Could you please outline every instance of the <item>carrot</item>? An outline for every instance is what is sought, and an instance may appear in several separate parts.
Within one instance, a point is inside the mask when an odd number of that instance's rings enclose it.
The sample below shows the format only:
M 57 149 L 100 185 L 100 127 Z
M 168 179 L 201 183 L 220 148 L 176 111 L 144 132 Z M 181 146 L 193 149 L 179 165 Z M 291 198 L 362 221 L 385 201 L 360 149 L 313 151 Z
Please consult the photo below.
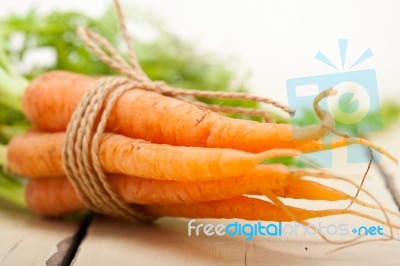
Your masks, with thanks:
M 111 185 L 118 195 L 120 195 L 124 201 L 132 203 L 145 204 L 164 204 L 195 203 L 223 199 L 230 198 L 255 191 L 258 191 L 258 187 L 271 188 L 278 188 L 283 187 L 288 184 L 293 180 L 300 178 L 297 174 L 286 167 L 277 163 L 272 165 L 259 165 L 249 171 L 245 174 L 239 177 L 220 180 L 215 180 L 195 182 L 184 182 L 165 180 L 153 180 L 121 175 L 114 175 L 109 178 Z
M 306 153 L 311 152 L 323 150 L 330 150 L 343 147 L 352 145 L 356 145 L 356 144 L 372 148 L 385 156 L 396 163 L 398 163 L 398 159 L 385 150 L 381 147 L 373 143 L 372 143 L 365 139 L 359 138 L 353 138 L 341 137 L 334 140 L 330 143 L 324 143 L 320 140 L 311 141 L 304 145 L 297 147 L 300 150 Z
M 196 182 L 184 182 L 164 180 L 154 180 L 122 175 L 109 175 L 109 181 L 112 187 L 119 196 L 125 201 L 130 203 L 145 204 L 165 204 L 192 203 L 223 199 L 237 196 L 255 191 L 260 187 L 273 189 L 283 187 L 293 181 L 301 177 L 283 165 L 275 164 L 270 165 L 261 165 L 257 166 L 242 176 L 228 179 Z M 59 202 L 60 198 L 64 198 L 66 203 L 73 192 L 72 187 L 66 178 L 45 178 L 43 179 L 30 180 L 28 184 L 29 192 L 26 194 L 32 203 L 39 196 L 35 193 L 40 193 L 41 197 L 47 198 L 46 202 Z
M 249 220 L 280 221 L 292 221 L 278 206 L 266 201 L 254 198 L 250 198 L 243 196 L 239 196 L 234 198 L 195 204 L 156 205 L 152 205 L 144 207 L 144 210 L 154 215 L 193 218 L 224 218 L 231 219 L 235 218 Z M 291 207 L 287 206 L 298 218 L 303 220 L 312 218 L 342 214 L 344 210 L 334 210 L 308 211 L 303 209 Z
M 64 178 L 52 178 L 54 179 L 29 180 L 25 190 L 25 199 L 29 210 L 41 216 L 57 217 L 84 209 L 84 206 L 79 199 L 72 185 Z
M 347 200 L 351 197 L 345 193 L 331 187 L 325 186 L 319 183 L 313 181 L 300 179 L 301 180 L 295 180 L 289 183 L 286 187 L 274 189 L 272 189 L 273 194 L 279 197 L 291 198 L 298 199 L 321 200 L 335 201 L 342 200 Z
M 250 198 L 243 196 L 222 200 L 193 204 L 158 205 L 143 206 L 143 210 L 153 215 L 160 216 L 166 216 L 192 218 L 226 218 L 231 219 L 233 218 L 258 221 L 258 220 L 283 222 L 294 221 L 282 208 L 272 203 L 262 200 L 254 198 Z M 346 209 L 309 210 L 305 209 L 288 206 L 286 206 L 287 210 L 296 216 L 296 220 L 305 220 L 313 218 L 337 215 L 349 214 L 357 216 L 386 225 L 386 222 L 371 216 L 354 210 Z M 399 229 L 400 227 L 392 224 L 393 228 Z
M 382 210 L 386 212 L 399 217 L 400 213 L 375 205 L 371 204 L 349 195 L 337 189 L 310 180 L 300 179 L 295 179 L 284 187 L 271 189 L 271 192 L 278 197 L 298 199 L 316 200 L 337 201 L 345 200 L 349 200 L 353 203 L 369 208 L 373 209 Z M 359 190 L 363 192 L 368 195 L 371 199 L 378 203 L 377 199 L 369 192 L 364 189 L 350 180 L 338 177 L 332 177 L 332 179 L 340 180 L 349 183 Z M 316 172 L 312 173 L 306 173 L 309 171 L 297 171 L 297 175 L 302 176 L 306 175 L 316 177 L 321 177 L 328 178 L 324 172 L 322 176 L 321 174 Z
M 101 165 L 104 171 L 110 173 L 120 173 L 145 178 L 186 181 L 190 180 L 196 181 L 219 179 L 241 176 L 263 160 L 274 157 L 299 155 L 300 151 L 285 149 L 270 150 L 257 154 L 228 149 L 193 147 L 179 147 L 162 144 L 152 144 L 141 140 L 137 140 L 111 133 L 106 133 L 101 136 L 99 151 L 99 157 Z M 18 136 L 12 140 L 8 147 L 8 167 L 10 171 L 23 176 L 28 176 L 33 178 L 59 176 L 64 175 L 61 154 L 65 139 L 65 133 L 42 133 L 32 132 Z
M 170 216 L 192 218 L 236 218 L 250 220 L 283 221 L 292 221 L 280 207 L 268 202 L 257 199 L 240 196 L 235 198 L 191 204 L 153 205 L 141 206 L 145 212 L 158 216 Z M 55 179 L 41 180 L 29 180 L 25 194 L 28 207 L 31 211 L 39 215 L 44 216 L 56 217 L 72 213 L 77 211 L 84 210 L 84 206 L 80 201 L 72 187 L 68 182 L 59 182 L 61 179 L 53 178 Z M 376 218 L 351 210 L 338 209 L 313 211 L 287 206 L 289 211 L 293 213 L 300 220 L 333 215 L 348 214 L 357 215 L 375 221 L 385 223 Z
M 259 123 L 259 122 L 228 118 L 200 107 L 172 98 L 139 89 L 134 89 L 124 93 L 118 100 L 109 117 L 106 130 L 122 134 L 130 137 L 147 140 L 156 143 L 161 143 L 179 146 L 189 146 L 219 148 L 231 148 L 251 152 L 259 152 L 275 148 L 293 148 L 308 152 L 330 148 L 323 144 L 321 138 L 330 132 L 333 126 L 332 118 L 324 112 L 318 109 L 317 102 L 327 95 L 323 95 L 314 104 L 315 109 L 321 118 L 325 119 L 322 124 L 304 128 L 296 129 L 287 124 Z M 64 131 L 79 101 L 90 84 L 94 82 L 97 78 L 63 71 L 50 71 L 32 81 L 26 89 L 23 98 L 23 109 L 25 114 L 36 126 L 45 131 Z M 355 144 L 354 141 L 348 142 L 342 140 L 336 144 L 333 144 L 332 148 Z M 381 152 L 393 160 L 393 157 L 379 147 Z M 359 141 L 360 144 L 370 146 L 370 142 Z
M 288 125 L 263 124 L 255 122 L 231 119 L 219 115 L 206 109 L 172 98 L 146 91 L 135 89 L 125 93 L 120 97 L 112 111 L 107 124 L 107 129 L 130 137 L 148 140 L 152 142 L 183 146 L 222 147 L 238 148 L 239 146 L 246 150 L 257 152 L 276 147 L 293 147 L 292 128 Z M 56 71 L 43 74 L 30 83 L 24 94 L 23 103 L 23 109 L 26 116 L 36 125 L 44 131 L 61 131 L 65 130 L 73 112 L 88 86 L 97 79 L 74 73 Z M 243 143 L 232 146 L 233 142 L 241 139 Z M 299 141 L 299 144 L 304 144 L 308 141 Z M 261 143 L 263 147 L 259 147 Z
M 325 148 L 321 138 L 332 130 L 331 117 L 320 111 L 322 118 L 327 119 L 321 125 L 311 126 L 306 128 L 296 129 L 287 124 L 260 123 L 251 121 L 228 118 L 200 107 L 152 92 L 134 89 L 124 93 L 118 100 L 112 111 L 107 123 L 107 130 L 135 138 L 147 140 L 151 142 L 182 146 L 191 146 L 217 148 L 231 148 L 251 152 L 259 152 L 275 148 L 288 148 L 303 149 L 308 152 L 321 150 Z M 43 74 L 31 82 L 24 93 L 23 102 L 23 109 L 25 114 L 36 126 L 45 131 L 64 131 L 74 110 L 87 88 L 96 78 L 83 75 L 60 71 L 54 71 Z M 338 147 L 354 143 L 347 143 L 341 142 Z
M 228 198 L 236 198 L 242 193 L 259 190 L 256 186 L 261 186 L 268 198 L 272 195 L 265 192 L 269 185 L 278 187 L 283 185 L 281 181 L 277 183 L 258 178 L 252 179 L 257 183 L 252 187 L 249 182 L 243 182 L 248 189 L 244 188 L 242 181 L 248 181 L 248 176 L 229 180 L 194 182 L 186 182 L 151 180 L 112 174 L 109 179 L 111 185 L 117 194 L 125 201 L 131 203 L 151 205 L 147 208 L 152 214 L 176 216 L 178 211 L 182 217 L 207 218 L 195 210 L 204 208 L 208 218 L 236 218 L 250 219 L 248 215 L 254 212 L 254 219 L 269 219 L 279 221 L 286 221 L 280 210 L 273 205 L 269 206 L 267 201 L 268 211 L 268 216 L 260 216 L 265 207 L 264 203 L 252 204 L 246 207 L 235 201 L 231 202 L 230 208 L 235 210 L 231 216 L 211 216 L 210 209 L 217 208 L 221 202 L 221 211 L 229 207 L 227 203 Z M 85 209 L 73 188 L 66 178 L 48 178 L 46 179 L 30 179 L 27 185 L 25 196 L 29 209 L 34 213 L 44 216 L 59 216 Z M 290 211 L 299 220 L 329 215 L 342 214 L 351 214 L 358 215 L 358 213 L 351 210 L 336 210 L 332 212 L 328 210 L 315 212 L 309 211 L 302 212 L 295 208 L 286 206 L 284 212 Z M 289 173 L 285 167 L 263 166 L 265 172 L 283 174 L 283 180 L 287 181 L 294 179 L 293 183 L 298 182 L 298 176 Z M 356 199 L 356 203 L 368 208 L 377 209 L 383 209 Z M 326 190 L 320 189 L 323 193 L 332 191 L 339 195 L 344 193 L 330 188 Z M 190 206 L 195 206 L 193 210 L 197 215 L 189 216 Z M 383 208 L 386 212 L 399 216 L 399 214 Z M 242 213 L 244 208 L 249 208 L 246 212 Z M 261 179 L 268 182 L 261 183 Z M 232 186 L 235 182 L 238 186 Z M 344 199 L 343 196 L 336 199 Z M 354 198 L 348 196 L 352 201 Z M 244 201 L 249 202 L 245 197 Z M 205 205 L 200 204 L 202 201 Z

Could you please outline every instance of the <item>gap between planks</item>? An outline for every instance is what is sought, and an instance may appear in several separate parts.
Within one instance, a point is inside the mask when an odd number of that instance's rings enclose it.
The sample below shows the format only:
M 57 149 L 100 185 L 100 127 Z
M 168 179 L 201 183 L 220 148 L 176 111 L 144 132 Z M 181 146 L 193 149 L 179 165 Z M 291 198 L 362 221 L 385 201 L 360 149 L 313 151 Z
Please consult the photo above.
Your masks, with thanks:
M 57 244 L 57 250 L 46 262 L 46 266 L 68 266 L 72 263 L 75 258 L 79 248 L 81 244 L 87 233 L 87 231 L 91 224 L 92 223 L 94 214 L 90 213 L 85 215 L 78 229 L 74 235 L 66 238 Z

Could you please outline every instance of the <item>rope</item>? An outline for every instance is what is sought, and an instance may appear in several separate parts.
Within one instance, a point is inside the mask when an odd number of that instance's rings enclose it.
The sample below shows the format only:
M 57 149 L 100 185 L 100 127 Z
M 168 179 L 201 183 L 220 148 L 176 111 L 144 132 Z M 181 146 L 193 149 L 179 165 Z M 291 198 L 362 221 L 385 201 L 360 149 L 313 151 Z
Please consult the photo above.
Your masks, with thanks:
M 161 81 L 151 81 L 140 66 L 127 31 L 123 15 L 118 0 L 114 0 L 118 16 L 119 27 L 128 49 L 128 56 L 129 62 L 125 61 L 122 57 L 108 41 L 101 36 L 85 28 L 78 28 L 78 34 L 84 42 L 101 61 L 127 77 L 112 76 L 99 79 L 90 85 L 74 112 L 66 130 L 66 140 L 62 153 L 63 163 L 66 175 L 81 200 L 87 208 L 96 212 L 133 221 L 150 221 L 155 218 L 141 211 L 138 205 L 132 205 L 127 203 L 114 192 L 109 183 L 106 175 L 101 168 L 98 153 L 101 136 L 105 129 L 108 118 L 113 107 L 120 96 L 126 91 L 132 89 L 139 89 L 151 91 L 186 101 L 217 112 L 221 112 L 243 114 L 251 116 L 262 116 L 267 121 L 271 120 L 270 116 L 264 111 L 258 109 L 227 106 L 209 105 L 195 100 L 196 97 L 203 98 L 212 98 L 250 100 L 261 103 L 271 104 L 290 114 L 294 114 L 289 108 L 269 99 L 240 93 L 188 90 L 172 87 Z
M 135 86 L 135 84 L 125 78 L 113 77 L 109 77 L 100 79 L 92 84 L 79 103 L 71 119 L 66 132 L 67 137 L 62 156 L 66 175 L 80 198 L 86 207 L 96 212 L 119 218 L 134 220 L 151 221 L 154 217 L 149 216 L 123 201 L 113 190 L 108 182 L 107 177 L 101 168 L 98 156 L 99 141 L 101 136 L 104 131 L 107 120 L 112 108 L 121 94 Z M 97 128 L 93 131 L 97 117 L 101 114 Z M 106 100 L 107 102 L 103 111 L 101 110 Z

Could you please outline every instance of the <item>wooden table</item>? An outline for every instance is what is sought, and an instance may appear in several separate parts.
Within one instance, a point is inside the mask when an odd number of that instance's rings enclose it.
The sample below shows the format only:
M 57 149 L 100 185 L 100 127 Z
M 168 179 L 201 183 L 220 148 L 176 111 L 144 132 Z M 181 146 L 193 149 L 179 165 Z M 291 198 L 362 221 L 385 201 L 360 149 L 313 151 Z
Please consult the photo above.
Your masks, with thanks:
M 0 265 L 59 265 L 72 260 L 73 265 L 216 265 L 339 265 L 396 265 L 400 265 L 400 241 L 386 241 L 372 242 L 352 247 L 330 254 L 325 253 L 336 247 L 315 236 L 295 236 L 284 239 L 257 236 L 250 241 L 238 236 L 209 237 L 204 235 L 196 237 L 187 235 L 187 219 L 162 218 L 153 225 L 132 224 L 102 217 L 94 217 L 91 221 L 87 218 L 82 227 L 82 221 L 69 221 L 43 220 L 3 203 L 0 206 Z M 396 207 L 375 166 L 372 170 L 364 187 L 373 192 L 386 207 L 395 210 Z M 345 150 L 335 152 L 335 172 L 351 177 L 358 182 L 362 176 L 365 165 L 344 164 Z M 373 137 L 373 141 L 385 147 L 399 158 L 400 144 L 398 137 L 400 125 Z M 347 215 L 319 219 L 324 222 L 336 223 L 345 222 L 359 224 L 364 221 Z M 390 175 L 399 175 L 399 167 L 383 159 L 382 164 Z M 229 221 L 201 220 L 201 222 L 220 223 Z M 392 220 L 400 225 L 400 218 Z M 86 229 L 85 239 L 79 243 Z M 395 236 L 400 238 L 399 229 Z M 334 240 L 341 240 L 337 236 Z

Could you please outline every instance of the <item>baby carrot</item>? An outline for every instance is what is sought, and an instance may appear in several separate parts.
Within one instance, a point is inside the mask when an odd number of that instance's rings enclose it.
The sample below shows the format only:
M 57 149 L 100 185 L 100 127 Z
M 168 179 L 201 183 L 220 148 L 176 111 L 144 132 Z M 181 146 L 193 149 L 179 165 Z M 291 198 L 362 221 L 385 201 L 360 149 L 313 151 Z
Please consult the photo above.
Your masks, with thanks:
M 277 147 L 291 148 L 308 143 L 307 141 L 297 141 L 292 138 L 292 126 L 285 124 L 260 123 L 249 121 L 226 118 L 208 110 L 179 100 L 154 93 L 137 89 L 133 89 L 123 94 L 118 100 L 110 115 L 107 125 L 107 129 L 130 137 L 148 140 L 156 143 L 160 143 L 183 146 L 222 147 L 229 147 L 248 151 L 257 152 Z M 59 71 L 54 71 L 46 73 L 32 81 L 25 91 L 23 99 L 23 109 L 25 114 L 33 123 L 43 130 L 48 131 L 64 131 L 76 106 L 90 84 L 94 82 L 96 78 L 74 73 Z
M 118 100 L 110 115 L 107 125 L 107 130 L 135 138 L 148 140 L 155 143 L 161 143 L 182 146 L 193 146 L 219 148 L 231 148 L 251 152 L 259 152 L 274 148 L 293 148 L 300 149 L 305 146 L 307 151 L 316 151 L 324 148 L 321 139 L 326 134 L 332 129 L 331 117 L 320 111 L 326 120 L 320 125 L 297 129 L 287 124 L 261 123 L 224 117 L 208 110 L 173 98 L 138 89 L 133 89 L 123 94 Z M 74 73 L 59 71 L 53 71 L 44 74 L 31 82 L 25 91 L 23 99 L 23 109 L 26 116 L 39 128 L 46 131 L 64 131 L 76 106 L 89 85 L 94 82 L 96 78 Z M 349 142 L 344 145 L 354 144 Z
M 287 186 L 282 188 L 272 189 L 272 191 L 276 196 L 281 197 L 285 197 L 298 199 L 321 200 L 337 201 L 338 200 L 348 200 L 349 196 L 345 193 L 339 190 L 321 184 L 313 181 L 300 179 L 299 180 L 295 180 L 287 185 Z
M 193 147 L 179 147 L 162 144 L 154 144 L 141 140 L 137 140 L 111 133 L 106 133 L 101 136 L 99 151 L 99 158 L 103 170 L 108 173 L 120 173 L 145 178 L 185 181 L 196 181 L 222 179 L 241 176 L 259 163 L 269 158 L 300 155 L 300 151 L 285 149 L 275 149 L 256 154 L 229 149 Z M 39 177 L 50 177 L 64 175 L 61 156 L 62 148 L 65 142 L 65 133 L 45 133 L 32 132 L 16 136 L 8 146 L 7 165 L 10 171 L 17 174 L 34 178 Z
M 231 219 L 233 218 L 258 221 L 258 220 L 283 222 L 294 221 L 285 211 L 288 211 L 297 218 L 295 220 L 305 220 L 313 218 L 337 215 L 349 214 L 357 216 L 386 225 L 388 223 L 377 218 L 354 210 L 346 209 L 335 209 L 309 210 L 285 205 L 286 210 L 272 203 L 262 200 L 254 198 L 250 198 L 243 196 L 233 198 L 222 200 L 193 204 L 156 205 L 143 206 L 143 210 L 153 215 L 160 216 L 167 216 L 191 218 L 224 218 Z M 399 225 L 392 225 L 393 228 L 400 229 Z
M 190 204 L 154 205 L 142 205 L 143 211 L 155 216 L 170 216 L 192 218 L 234 218 L 250 220 L 281 221 L 292 221 L 292 219 L 279 207 L 269 202 L 253 198 L 249 198 L 242 196 L 229 199 Z M 58 179 L 48 179 L 53 181 L 40 183 L 44 180 L 30 180 L 26 190 L 26 199 L 28 207 L 31 211 L 39 215 L 57 217 L 85 209 L 83 205 L 68 182 L 57 182 Z M 386 223 L 374 217 L 372 217 L 352 210 L 334 209 L 321 210 L 315 211 L 286 206 L 288 210 L 300 220 L 304 220 L 312 218 L 335 215 L 346 214 L 352 214 L 385 224 Z
M 295 179 L 288 184 L 284 187 L 271 189 L 271 192 L 276 196 L 280 197 L 297 199 L 318 200 L 335 201 L 348 200 L 359 205 L 369 208 L 383 211 L 399 217 L 400 213 L 390 210 L 381 206 L 371 204 L 349 195 L 344 192 L 339 190 L 332 187 L 326 186 L 317 182 L 309 180 L 301 179 Z M 338 177 L 333 177 L 331 178 L 347 182 L 366 194 L 374 201 L 379 204 L 377 199 L 369 192 L 354 183 L 353 181 Z M 308 171 L 298 171 L 298 175 L 305 175 L 317 177 L 323 177 L 317 173 L 312 173 L 304 174 Z
M 240 180 L 246 180 L 251 176 L 244 176 L 240 178 L 214 181 L 188 182 L 150 180 L 120 175 L 112 175 L 109 179 L 111 185 L 117 194 L 128 203 L 152 204 L 143 209 L 157 215 L 180 216 L 190 218 L 236 218 L 262 220 L 285 221 L 294 220 L 290 217 L 294 216 L 299 220 L 339 214 L 351 214 L 370 219 L 370 216 L 351 210 L 334 210 L 312 211 L 299 209 L 287 206 L 282 209 L 271 203 L 257 200 L 253 201 L 245 197 L 237 197 L 246 191 L 258 190 L 257 186 L 261 186 L 263 191 L 268 190 L 268 185 L 279 187 L 285 182 L 272 183 L 266 179 L 252 179 L 257 182 L 254 186 L 247 185 L 248 189 L 244 188 Z M 85 209 L 67 179 L 63 178 L 48 178 L 46 179 L 31 179 L 28 183 L 25 195 L 28 207 L 33 212 L 43 216 L 59 216 Z M 263 166 L 263 172 L 278 173 L 283 173 L 283 179 L 287 181 L 293 179 L 292 183 L 298 182 L 298 176 L 289 173 L 285 167 Z M 347 199 L 354 200 L 358 204 L 369 208 L 378 209 L 382 208 L 347 196 Z M 322 193 L 333 192 L 340 196 L 331 198 L 337 200 L 346 198 L 340 195 L 344 193 L 330 188 L 326 190 L 319 188 Z M 397 213 L 383 208 L 384 211 L 399 217 Z M 230 208 L 232 212 L 231 216 L 225 212 Z M 219 209 L 213 214 L 212 209 Z M 239 186 L 228 186 L 236 183 Z M 286 216 L 288 212 L 292 212 L 290 216 Z M 303 198 L 307 198 L 306 192 Z M 263 211 L 269 212 L 263 215 Z M 262 184 L 261 180 L 267 181 Z
M 35 180 L 31 179 L 29 180 L 25 190 L 25 199 L 29 210 L 37 214 L 42 216 L 57 217 L 84 209 L 84 205 L 79 199 L 71 184 L 64 178 L 48 178 L 50 179 Z
M 109 181 L 111 186 L 120 197 L 125 201 L 130 203 L 145 204 L 167 204 L 192 203 L 223 199 L 237 196 L 255 191 L 261 186 L 265 189 L 270 189 L 283 187 L 300 176 L 283 165 L 275 164 L 269 165 L 259 165 L 252 169 L 242 176 L 230 179 L 193 182 L 185 182 L 165 180 L 159 180 L 147 179 L 123 175 L 109 175 Z M 40 202 L 44 201 L 49 205 L 51 201 L 57 203 L 71 200 L 73 208 L 76 204 L 76 197 L 71 185 L 66 178 L 41 178 L 43 179 L 29 179 L 27 192 L 26 196 L 29 202 L 39 202 L 30 204 L 33 206 L 39 205 L 35 209 L 40 208 L 47 208 L 48 205 L 41 207 Z M 52 210 L 58 207 L 50 208 Z M 40 200 L 42 198 L 48 200 Z

